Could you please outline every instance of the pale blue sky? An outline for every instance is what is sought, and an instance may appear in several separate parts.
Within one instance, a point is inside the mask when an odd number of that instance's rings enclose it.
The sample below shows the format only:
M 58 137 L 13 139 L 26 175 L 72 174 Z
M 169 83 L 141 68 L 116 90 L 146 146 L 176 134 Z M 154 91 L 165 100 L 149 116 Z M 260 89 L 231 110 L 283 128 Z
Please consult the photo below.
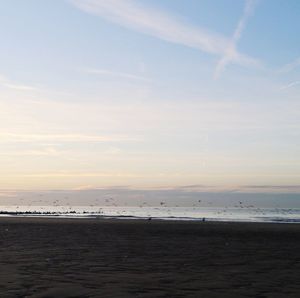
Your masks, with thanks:
M 279 1 L 198 0 L 25 0 L 0 0 L 0 66 L 0 189 L 83 189 L 120 186 L 135 188 L 150 188 L 181 187 L 185 185 L 200 185 L 208 191 L 238 189 L 242 191 L 273 191 L 300 192 L 300 105 L 299 101 L 300 83 L 300 19 L 300 2 L 296 0 Z

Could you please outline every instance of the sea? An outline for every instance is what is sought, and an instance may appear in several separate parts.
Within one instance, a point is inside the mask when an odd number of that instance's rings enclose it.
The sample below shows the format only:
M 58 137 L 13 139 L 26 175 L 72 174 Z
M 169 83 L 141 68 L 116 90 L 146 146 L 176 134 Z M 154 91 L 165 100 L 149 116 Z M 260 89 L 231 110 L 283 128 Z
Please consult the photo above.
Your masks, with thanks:
M 16 216 L 23 217 L 27 216 L 42 217 L 84 218 L 100 218 L 127 219 L 146 219 L 169 220 L 202 221 L 240 222 L 253 222 L 286 223 L 300 223 L 300 208 L 262 208 L 240 207 L 235 208 L 219 207 L 171 207 L 163 206 L 155 207 L 141 206 L 137 207 L 119 206 L 98 206 L 92 205 L 90 206 L 0 206 L 0 216 Z

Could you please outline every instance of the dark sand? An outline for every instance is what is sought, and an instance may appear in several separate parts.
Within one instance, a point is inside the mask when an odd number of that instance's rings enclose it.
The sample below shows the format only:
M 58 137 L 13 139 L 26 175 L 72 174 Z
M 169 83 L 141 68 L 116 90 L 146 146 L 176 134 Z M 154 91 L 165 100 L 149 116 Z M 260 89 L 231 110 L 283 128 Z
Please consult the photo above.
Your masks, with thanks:
M 300 297 L 300 225 L 292 224 L 220 223 L 200 222 L 176 222 L 121 220 L 22 218 L 0 218 L 0 297 L 171 297 Z

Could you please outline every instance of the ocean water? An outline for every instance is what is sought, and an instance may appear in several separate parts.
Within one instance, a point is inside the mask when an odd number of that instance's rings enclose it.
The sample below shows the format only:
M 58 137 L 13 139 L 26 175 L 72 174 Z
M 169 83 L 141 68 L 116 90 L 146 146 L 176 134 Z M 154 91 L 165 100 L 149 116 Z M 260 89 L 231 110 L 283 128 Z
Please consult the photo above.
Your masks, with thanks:
M 149 218 L 167 220 L 196 220 L 217 221 L 255 222 L 271 222 L 294 223 L 300 223 L 300 209 L 266 208 L 252 208 L 246 207 L 236 208 L 190 207 L 147 207 L 149 206 L 138 207 L 104 206 L 106 207 L 96 206 L 0 206 L 0 216 L 53 216 L 79 218 L 84 217 L 89 218 L 101 218 L 144 219 Z

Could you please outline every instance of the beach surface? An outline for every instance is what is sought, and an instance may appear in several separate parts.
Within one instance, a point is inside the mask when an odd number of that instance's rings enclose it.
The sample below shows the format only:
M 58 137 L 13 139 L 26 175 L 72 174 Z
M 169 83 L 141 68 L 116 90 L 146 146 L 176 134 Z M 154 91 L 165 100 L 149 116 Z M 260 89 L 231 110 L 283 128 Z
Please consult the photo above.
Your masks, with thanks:
M 162 297 L 300 297 L 300 224 L 206 222 L 145 220 L 35 218 L 1 217 L 0 224 L 0 297 Z

